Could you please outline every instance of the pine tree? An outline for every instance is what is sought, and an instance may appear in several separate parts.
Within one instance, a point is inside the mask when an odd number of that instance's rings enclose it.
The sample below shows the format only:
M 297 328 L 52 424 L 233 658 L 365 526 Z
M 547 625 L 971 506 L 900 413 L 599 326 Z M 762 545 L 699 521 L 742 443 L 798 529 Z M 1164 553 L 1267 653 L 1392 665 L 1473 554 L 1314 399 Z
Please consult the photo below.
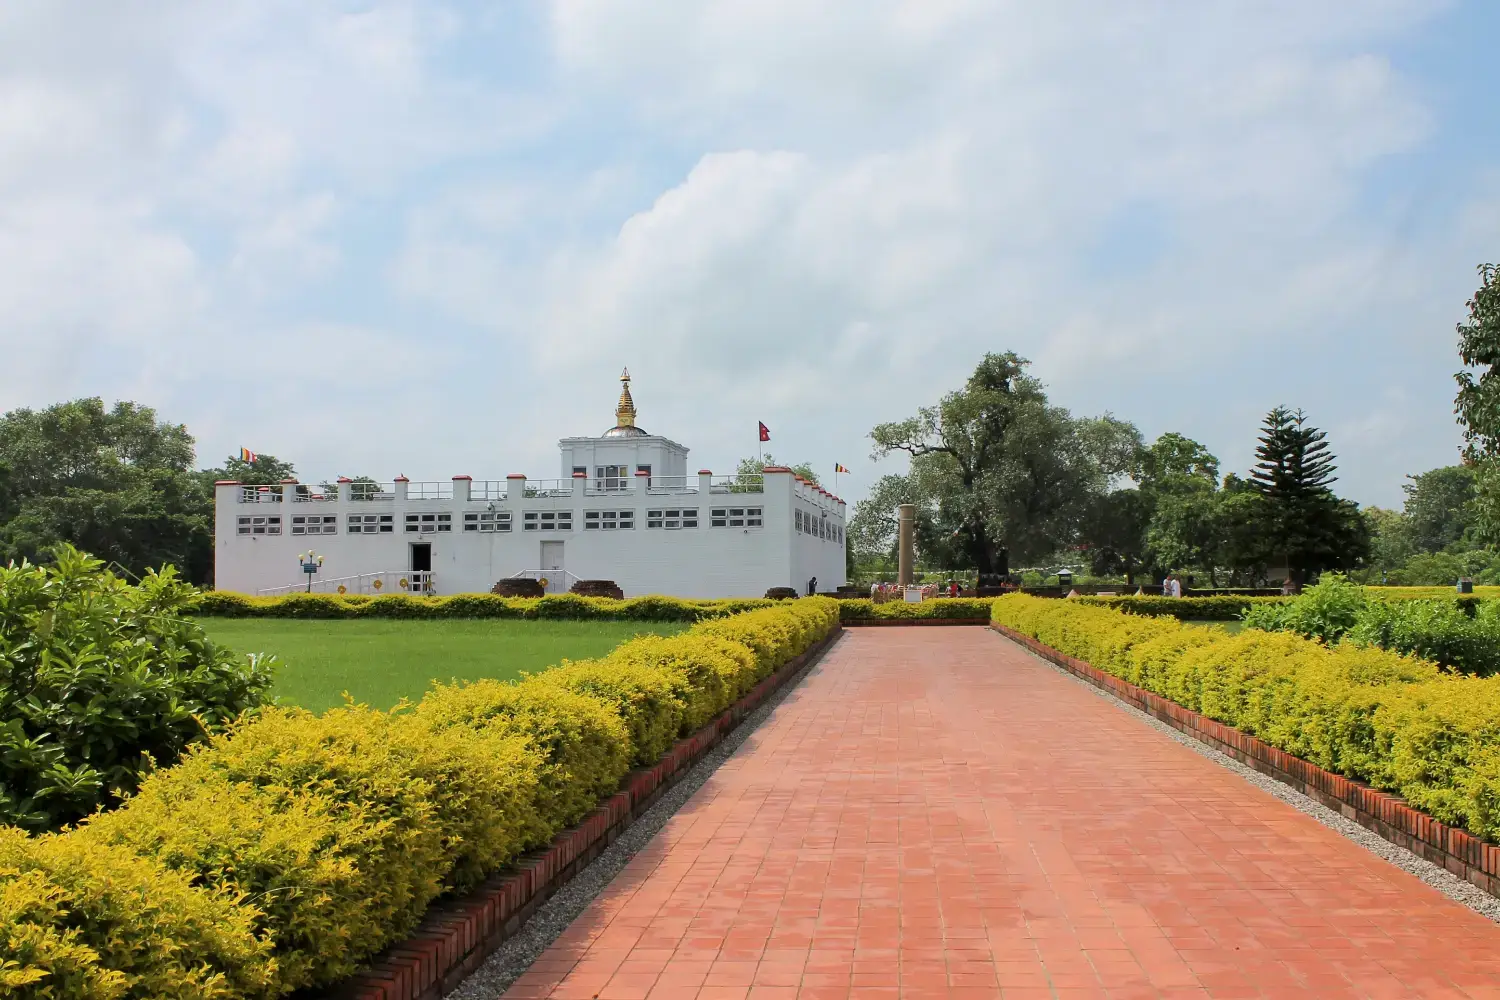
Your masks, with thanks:
M 1354 503 L 1337 498 L 1331 488 L 1336 467 L 1326 439 L 1326 433 L 1308 424 L 1304 413 L 1277 406 L 1266 416 L 1256 454 L 1258 462 L 1251 474 L 1253 487 L 1262 499 L 1263 530 L 1267 548 L 1284 560 L 1294 584 L 1299 587 L 1308 577 L 1325 569 L 1353 567 L 1368 553 L 1368 533 Z

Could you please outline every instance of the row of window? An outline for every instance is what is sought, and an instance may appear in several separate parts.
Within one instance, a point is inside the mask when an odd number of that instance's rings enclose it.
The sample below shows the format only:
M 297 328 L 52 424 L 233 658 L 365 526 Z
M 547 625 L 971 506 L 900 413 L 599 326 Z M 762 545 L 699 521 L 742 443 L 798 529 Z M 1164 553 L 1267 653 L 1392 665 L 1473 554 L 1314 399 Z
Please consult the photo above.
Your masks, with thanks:
M 763 507 L 710 508 L 709 526 L 720 528 L 758 528 L 763 526 Z M 664 508 L 646 511 L 646 528 L 651 529 L 678 529 L 699 527 L 698 508 Z M 585 511 L 584 530 L 629 530 L 635 527 L 635 512 L 631 510 Z M 467 512 L 463 516 L 463 531 L 488 532 L 510 532 L 513 515 L 508 511 Z M 523 513 L 523 530 L 566 531 L 573 528 L 573 511 L 529 511 Z M 390 514 L 347 514 L 346 528 L 349 534 L 394 533 L 394 516 Z M 451 532 L 452 514 L 435 512 L 405 514 L 404 529 L 407 533 Z M 300 515 L 291 517 L 290 531 L 291 535 L 328 535 L 337 533 L 337 515 Z M 242 516 L 237 519 L 238 535 L 281 535 L 283 516 Z M 798 510 L 795 517 L 796 531 L 842 541 L 842 529 L 814 519 Z
M 830 522 L 824 518 L 814 518 L 811 512 L 805 512 L 799 509 L 794 512 L 794 525 L 797 532 L 811 535 L 818 538 L 837 542 L 842 544 L 844 540 L 843 528 L 835 523 Z

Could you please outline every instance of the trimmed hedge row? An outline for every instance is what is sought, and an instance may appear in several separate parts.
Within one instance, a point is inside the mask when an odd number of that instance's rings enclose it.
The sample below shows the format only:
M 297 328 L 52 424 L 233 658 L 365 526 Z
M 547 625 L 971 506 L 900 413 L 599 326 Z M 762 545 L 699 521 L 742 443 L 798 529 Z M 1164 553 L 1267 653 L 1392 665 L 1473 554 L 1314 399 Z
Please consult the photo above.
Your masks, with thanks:
M 350 705 L 320 715 L 278 707 L 237 725 L 151 777 L 121 807 L 62 834 L 29 839 L 16 830 L 0 831 L 0 992 L 9 997 L 105 1000 L 270 998 L 333 983 L 412 930 L 436 896 L 468 887 L 577 821 L 618 786 L 630 766 L 647 764 L 837 626 L 835 600 L 812 597 L 700 623 L 678 636 L 633 639 L 599 660 L 569 662 L 518 682 L 485 681 L 436 687 L 418 703 L 388 713 Z
M 1330 646 L 1298 635 L 1247 629 L 1234 636 L 1217 629 L 1188 626 L 1168 618 L 1120 614 L 1107 608 L 1024 597 L 1006 597 L 995 602 L 994 620 L 1105 671 L 1328 769 L 1399 794 L 1415 807 L 1489 840 L 1500 839 L 1500 677 L 1480 678 L 1452 675 L 1428 661 L 1350 642 Z
M 621 600 L 565 594 L 534 598 L 503 597 L 492 594 L 466 594 L 438 597 L 399 595 L 375 596 L 295 593 L 273 597 L 259 597 L 229 592 L 206 591 L 192 611 L 203 616 L 340 619 L 361 618 L 416 619 L 469 618 L 629 620 L 696 622 L 771 606 L 774 602 L 763 599 L 692 600 L 661 596 L 646 596 Z
M 867 598 L 840 599 L 840 621 L 851 621 L 878 619 L 953 619 L 986 620 L 990 617 L 992 598 L 937 598 L 909 604 L 902 601 L 876 603 Z
M 1238 619 L 1253 607 L 1284 602 L 1287 598 L 1231 595 L 1174 598 L 1155 595 L 1122 595 L 1110 597 L 1084 596 L 1072 599 L 1081 604 L 1118 610 L 1129 614 L 1173 617 L 1181 620 L 1204 621 L 1229 621 Z

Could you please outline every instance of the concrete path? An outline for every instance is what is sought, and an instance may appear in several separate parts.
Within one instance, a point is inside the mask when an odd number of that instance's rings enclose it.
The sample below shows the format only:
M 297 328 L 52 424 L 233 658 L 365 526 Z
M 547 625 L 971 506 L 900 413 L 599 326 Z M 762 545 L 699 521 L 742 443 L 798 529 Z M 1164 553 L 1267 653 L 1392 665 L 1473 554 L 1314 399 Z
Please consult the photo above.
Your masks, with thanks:
M 1153 728 L 986 629 L 852 629 L 734 758 L 727 762 L 507 994 L 512 997 L 732 1000 L 865 997 L 1038 998 L 1500 997 L 1500 928 Z

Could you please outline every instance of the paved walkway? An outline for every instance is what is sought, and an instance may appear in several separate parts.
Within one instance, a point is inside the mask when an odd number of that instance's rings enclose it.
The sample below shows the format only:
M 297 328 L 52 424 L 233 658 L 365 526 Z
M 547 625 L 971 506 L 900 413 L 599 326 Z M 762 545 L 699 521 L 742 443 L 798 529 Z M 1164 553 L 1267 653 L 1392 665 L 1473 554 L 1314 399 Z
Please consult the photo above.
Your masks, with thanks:
M 733 1000 L 869 997 L 1031 998 L 1500 997 L 1500 928 L 1168 737 L 986 629 L 852 629 L 730 762 L 726 763 L 509 992 L 512 997 Z

